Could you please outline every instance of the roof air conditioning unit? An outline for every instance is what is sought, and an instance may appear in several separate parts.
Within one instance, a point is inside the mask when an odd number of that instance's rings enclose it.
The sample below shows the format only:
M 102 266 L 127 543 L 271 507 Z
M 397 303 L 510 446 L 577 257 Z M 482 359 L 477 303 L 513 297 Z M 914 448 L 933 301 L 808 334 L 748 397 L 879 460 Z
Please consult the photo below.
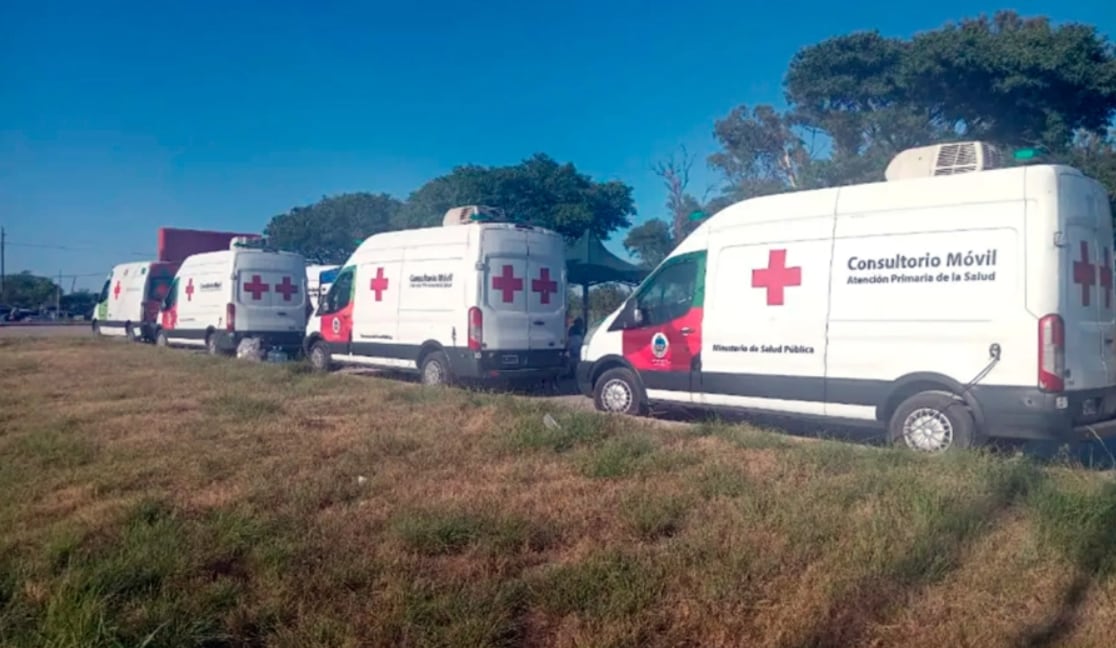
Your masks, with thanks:
M 475 222 L 499 222 L 507 220 L 503 210 L 498 208 L 480 205 L 471 205 L 450 208 L 445 214 L 443 221 L 443 226 L 449 226 L 469 224 Z
M 972 141 L 933 145 L 903 150 L 893 158 L 885 170 L 885 177 L 887 181 L 961 174 L 1001 168 L 1003 160 L 1002 152 L 996 147 L 984 142 Z

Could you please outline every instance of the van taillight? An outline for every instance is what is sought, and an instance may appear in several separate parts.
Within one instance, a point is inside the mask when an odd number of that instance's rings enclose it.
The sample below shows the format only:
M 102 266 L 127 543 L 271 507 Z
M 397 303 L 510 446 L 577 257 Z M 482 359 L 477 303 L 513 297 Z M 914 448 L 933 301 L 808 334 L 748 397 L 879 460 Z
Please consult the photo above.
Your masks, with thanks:
M 226 311 L 226 330 L 230 332 L 234 331 L 235 325 L 235 305 L 232 303 L 228 303 Z
M 483 315 L 481 309 L 477 307 L 471 307 L 468 312 L 468 348 L 473 351 L 480 351 L 482 347 L 483 327 Z
M 1060 392 L 1064 390 L 1065 348 L 1064 321 L 1060 315 L 1051 314 L 1043 317 L 1039 320 L 1038 360 L 1038 384 L 1040 389 L 1047 392 Z

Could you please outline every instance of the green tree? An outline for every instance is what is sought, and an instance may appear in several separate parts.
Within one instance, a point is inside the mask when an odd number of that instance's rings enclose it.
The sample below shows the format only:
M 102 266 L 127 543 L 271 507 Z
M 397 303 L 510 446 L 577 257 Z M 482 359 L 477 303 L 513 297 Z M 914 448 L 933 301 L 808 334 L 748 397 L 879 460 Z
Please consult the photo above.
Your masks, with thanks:
M 860 32 L 834 37 L 800 50 L 791 60 L 785 80 L 788 109 L 782 113 L 769 106 L 738 107 L 716 124 L 714 134 L 723 149 L 709 159 L 725 178 L 724 195 L 736 199 L 782 191 L 881 180 L 889 158 L 904 148 L 960 139 L 980 139 L 1004 146 L 1043 145 L 1060 159 L 1087 159 L 1096 166 L 1112 145 L 1104 133 L 1116 109 L 1116 51 L 1093 27 L 1077 24 L 1052 26 L 1047 18 L 1025 18 L 1008 11 L 967 19 L 905 39 L 887 38 L 875 32 Z
M 36 309 L 45 306 L 53 306 L 59 289 L 58 285 L 50 279 L 33 275 L 29 270 L 5 277 L 5 292 L 8 305 L 19 308 Z
M 350 193 L 324 198 L 309 206 L 297 207 L 272 218 L 265 229 L 265 235 L 279 248 L 299 253 L 312 262 L 340 264 L 344 262 L 361 240 L 371 235 L 392 229 L 402 204 L 396 199 L 386 194 Z
M 578 172 L 572 163 L 561 164 L 543 154 L 537 154 L 516 165 L 500 167 L 463 166 L 455 168 L 450 174 L 433 179 L 411 194 L 394 222 L 397 228 L 424 227 L 440 224 L 445 213 L 450 207 L 473 204 L 483 204 L 502 208 L 514 219 L 553 229 L 572 241 L 588 230 L 603 238 L 615 231 L 630 225 L 630 218 L 635 212 L 630 186 L 617 181 L 598 182 Z
M 688 191 L 694 159 L 684 147 L 680 147 L 679 152 L 654 165 L 653 170 L 660 178 L 666 191 L 665 205 L 669 221 L 653 218 L 629 231 L 623 243 L 626 249 L 637 257 L 642 265 L 649 268 L 655 267 L 687 236 L 700 225 L 702 219 L 694 219 L 695 215 L 702 213 L 710 215 L 732 201 L 721 197 L 707 200 L 712 188 L 707 189 L 701 200 Z

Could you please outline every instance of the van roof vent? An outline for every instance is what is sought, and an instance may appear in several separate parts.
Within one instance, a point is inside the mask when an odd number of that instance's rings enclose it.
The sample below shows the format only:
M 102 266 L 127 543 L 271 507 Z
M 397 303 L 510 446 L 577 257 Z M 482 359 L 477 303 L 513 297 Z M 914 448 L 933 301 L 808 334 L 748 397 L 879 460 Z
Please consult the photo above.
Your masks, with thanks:
M 445 214 L 443 221 L 443 226 L 465 225 L 476 222 L 508 222 L 508 218 L 502 209 L 495 207 L 479 205 L 469 205 L 450 208 Z
M 1003 153 L 996 147 L 985 142 L 971 141 L 932 145 L 904 150 L 895 156 L 888 165 L 885 174 L 886 180 L 892 181 L 907 179 L 954 175 L 1001 168 L 1003 164 Z
M 249 235 L 251 236 L 236 236 L 231 238 L 229 246 L 229 250 L 240 249 L 268 249 L 267 240 L 261 236 Z

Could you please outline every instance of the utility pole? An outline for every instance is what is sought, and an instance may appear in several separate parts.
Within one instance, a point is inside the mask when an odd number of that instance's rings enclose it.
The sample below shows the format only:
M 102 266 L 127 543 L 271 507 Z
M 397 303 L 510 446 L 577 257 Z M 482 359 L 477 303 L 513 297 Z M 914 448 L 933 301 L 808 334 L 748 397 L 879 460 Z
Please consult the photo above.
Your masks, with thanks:
M 58 276 L 58 281 L 56 295 L 55 316 L 56 320 L 60 315 L 60 303 L 62 291 L 62 273 L 59 269 Z
M 5 255 L 6 243 L 6 230 L 2 227 L 0 227 L 0 304 L 6 303 Z

